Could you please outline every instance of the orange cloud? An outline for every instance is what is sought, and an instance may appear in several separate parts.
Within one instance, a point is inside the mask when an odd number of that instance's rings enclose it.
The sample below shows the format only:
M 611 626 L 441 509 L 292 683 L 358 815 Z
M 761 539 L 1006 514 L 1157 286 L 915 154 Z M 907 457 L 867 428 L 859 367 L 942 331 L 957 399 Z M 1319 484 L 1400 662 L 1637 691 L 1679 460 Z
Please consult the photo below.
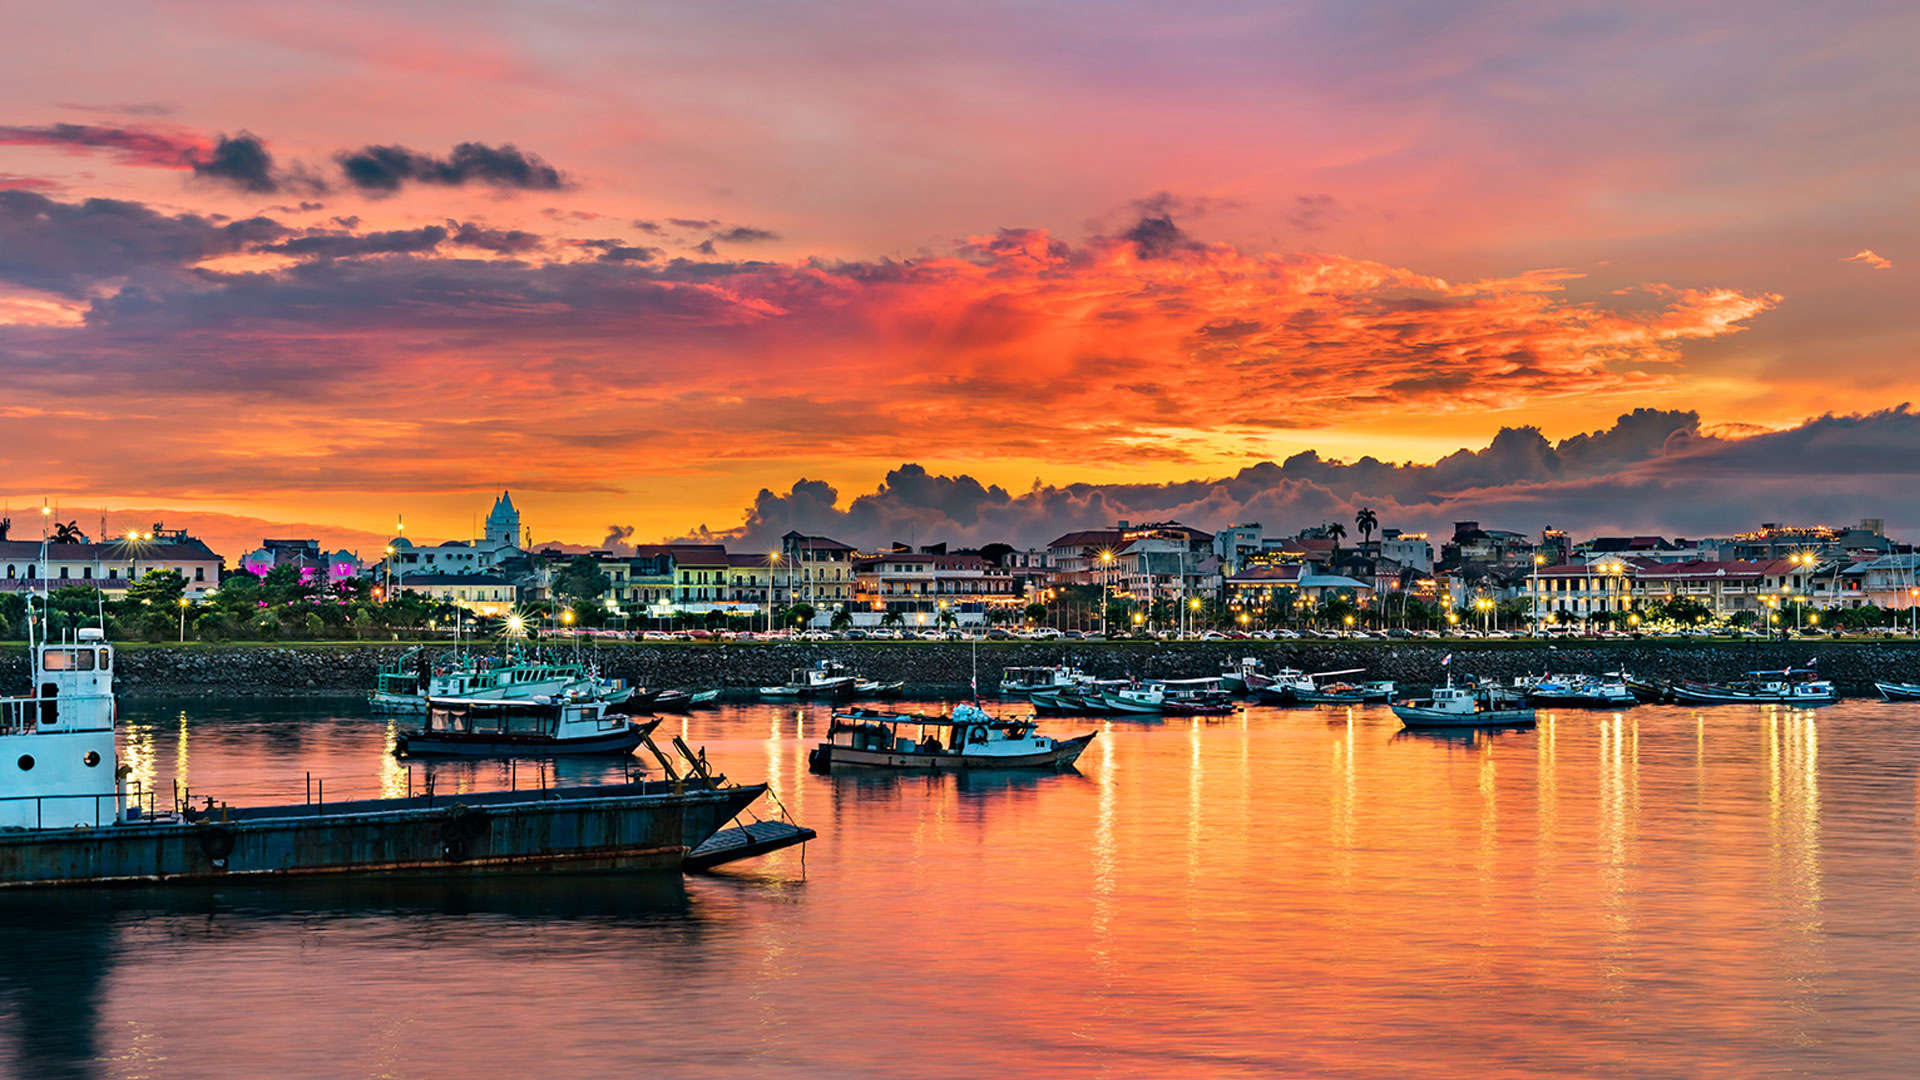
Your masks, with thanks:
M 437 245 L 394 245 L 391 233 L 327 233 L 325 251 L 307 252 L 267 218 L 225 225 L 121 205 L 104 214 L 16 191 L 18 276 L 86 304 L 84 322 L 0 326 L 0 352 L 65 360 L 13 371 L 9 394 L 23 406 L 81 400 L 116 419 L 109 430 L 81 422 L 41 433 L 46 475 L 15 477 L 26 490 L 51 482 L 69 495 L 300 506 L 308 499 L 363 511 L 368 494 L 409 504 L 514 485 L 578 506 L 645 497 L 668 477 L 701 475 L 716 516 L 730 516 L 740 496 L 715 493 L 713 475 L 750 490 L 768 464 L 835 460 L 845 469 L 942 446 L 965 459 L 1019 471 L 1066 462 L 1109 475 L 1146 476 L 1280 452 L 1291 431 L 1401 426 L 1408 416 L 1477 418 L 1489 412 L 1632 397 L 1677 386 L 1687 344 L 1735 334 L 1779 296 L 1649 284 L 1624 301 L 1591 302 L 1568 295 L 1580 274 L 1550 269 L 1465 282 L 1337 254 L 1250 251 L 1192 240 L 1164 216 L 1074 245 L 1037 228 L 972 237 L 945 254 L 913 261 L 608 263 L 554 244 L 546 261 L 459 257 Z M 87 452 L 103 438 L 142 446 L 137 475 Z
M 1891 261 L 1879 255 L 1870 249 L 1864 249 L 1840 261 L 1860 263 L 1876 270 L 1892 269 L 1893 265 Z

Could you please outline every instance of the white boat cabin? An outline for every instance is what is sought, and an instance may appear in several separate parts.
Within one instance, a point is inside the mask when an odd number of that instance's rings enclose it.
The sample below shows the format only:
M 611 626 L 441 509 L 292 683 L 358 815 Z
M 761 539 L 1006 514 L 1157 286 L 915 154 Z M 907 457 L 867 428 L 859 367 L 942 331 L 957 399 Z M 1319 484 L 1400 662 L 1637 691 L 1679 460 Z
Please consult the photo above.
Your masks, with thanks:
M 121 816 L 123 802 L 116 751 L 113 681 L 116 654 L 97 627 L 78 630 L 73 641 L 34 646 L 32 695 L 0 699 L 0 828 L 56 828 L 107 825 Z

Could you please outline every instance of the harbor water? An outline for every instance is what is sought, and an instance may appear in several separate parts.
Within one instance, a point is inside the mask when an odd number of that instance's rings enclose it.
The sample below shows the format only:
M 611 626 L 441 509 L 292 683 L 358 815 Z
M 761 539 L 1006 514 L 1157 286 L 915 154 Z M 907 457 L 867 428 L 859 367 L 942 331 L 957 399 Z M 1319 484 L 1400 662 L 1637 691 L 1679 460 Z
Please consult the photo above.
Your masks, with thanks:
M 665 721 L 741 781 L 765 779 L 817 842 L 706 876 L 636 875 L 48 891 L 0 894 L 0 1075 L 28 1078 L 541 1076 L 800 1077 L 1907 1077 L 1920 1059 L 1920 706 L 1851 701 L 1812 712 L 1747 706 L 1542 712 L 1538 730 L 1458 737 L 1405 735 L 1386 708 L 1250 709 L 1230 718 L 1046 721 L 1049 733 L 1100 732 L 1073 775 L 810 775 L 805 754 L 829 721 L 822 705 L 734 706 Z M 315 781 L 328 800 L 417 791 L 427 777 L 388 754 L 396 725 L 353 702 L 129 702 L 120 703 L 122 759 L 166 801 L 175 782 L 231 803 L 301 802 Z M 435 791 L 619 778 L 623 766 L 600 760 L 537 766 L 464 761 L 435 768 Z

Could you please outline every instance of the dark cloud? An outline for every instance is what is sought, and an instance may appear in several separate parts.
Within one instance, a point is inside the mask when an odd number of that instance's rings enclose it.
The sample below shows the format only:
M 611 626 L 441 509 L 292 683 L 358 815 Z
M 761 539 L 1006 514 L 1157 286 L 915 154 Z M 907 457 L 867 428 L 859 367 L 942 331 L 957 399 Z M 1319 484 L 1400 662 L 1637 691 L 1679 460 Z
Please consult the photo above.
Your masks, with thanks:
M 20 145 L 58 147 L 77 152 L 97 151 L 111 154 L 117 163 L 140 166 L 185 169 L 206 149 L 204 141 L 184 133 L 127 126 L 57 123 L 36 126 L 0 125 L 0 145 Z
M 165 215 L 137 202 L 94 198 L 77 203 L 62 202 L 29 191 L 0 191 L 0 280 L 68 295 L 80 295 L 99 282 L 152 275 L 182 275 L 198 260 L 285 238 L 290 230 L 271 219 L 257 217 L 221 224 L 197 215 Z
M 441 158 L 400 146 L 370 145 L 356 151 L 343 152 L 335 157 L 349 183 L 361 190 L 376 193 L 392 192 L 409 182 L 446 186 L 473 184 L 519 190 L 555 190 L 568 185 L 561 173 L 536 155 L 520 151 L 511 144 L 494 147 L 482 143 L 468 142 L 457 145 L 449 157 Z
M 608 525 L 608 531 L 599 547 L 619 553 L 631 550 L 631 540 L 635 532 L 635 527 L 628 525 L 616 525 Z
M 712 236 L 711 241 L 734 243 L 745 243 L 778 240 L 780 235 L 769 230 L 748 226 L 734 226 Z
M 694 250 L 701 255 L 710 256 L 717 256 L 717 251 L 713 239 L 708 239 L 695 246 Z
M 257 250 L 298 257 L 327 259 L 360 257 L 370 255 L 397 254 L 418 254 L 432 251 L 449 238 L 449 229 L 436 225 L 407 230 L 394 230 L 362 234 L 325 230 L 313 230 L 304 235 L 261 247 Z
M 657 222 L 645 219 L 638 219 L 632 222 L 633 228 L 650 235 L 660 235 L 664 231 L 661 225 Z
M 1146 259 L 1163 259 L 1184 250 L 1189 250 L 1198 246 L 1176 225 L 1172 217 L 1162 216 L 1144 216 L 1122 235 L 1123 239 L 1133 244 L 1140 257 Z
M 212 151 L 192 162 L 193 172 L 197 178 L 225 183 L 247 192 L 270 193 L 280 190 L 281 180 L 275 173 L 272 156 L 259 138 L 245 131 L 234 136 L 220 135 Z
M 605 263 L 641 263 L 652 262 L 663 253 L 659 248 L 631 244 L 627 241 L 616 239 L 592 239 L 578 242 L 581 246 L 599 250 L 598 260 Z
M 452 231 L 449 238 L 455 244 L 489 251 L 499 254 L 514 255 L 523 254 L 537 250 L 543 245 L 543 238 L 536 234 L 521 230 L 502 230 L 470 223 L 448 223 Z
M 704 230 L 714 228 L 720 225 L 720 221 L 709 219 L 675 218 L 669 218 L 668 223 L 676 227 L 689 230 Z

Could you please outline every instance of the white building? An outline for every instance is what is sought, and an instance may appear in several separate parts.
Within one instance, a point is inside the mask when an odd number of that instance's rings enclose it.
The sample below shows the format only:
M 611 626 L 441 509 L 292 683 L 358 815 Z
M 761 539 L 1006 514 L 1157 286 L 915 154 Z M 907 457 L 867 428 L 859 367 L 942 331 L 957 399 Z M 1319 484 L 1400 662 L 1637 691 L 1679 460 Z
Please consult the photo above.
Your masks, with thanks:
M 391 541 L 383 566 L 399 585 L 411 586 L 410 578 L 417 574 L 441 573 L 456 574 L 482 573 L 492 570 L 505 560 L 522 553 L 519 543 L 521 525 L 520 516 L 508 493 L 503 491 L 487 517 L 483 537 L 470 541 L 448 541 L 431 545 L 418 544 L 402 536 Z

